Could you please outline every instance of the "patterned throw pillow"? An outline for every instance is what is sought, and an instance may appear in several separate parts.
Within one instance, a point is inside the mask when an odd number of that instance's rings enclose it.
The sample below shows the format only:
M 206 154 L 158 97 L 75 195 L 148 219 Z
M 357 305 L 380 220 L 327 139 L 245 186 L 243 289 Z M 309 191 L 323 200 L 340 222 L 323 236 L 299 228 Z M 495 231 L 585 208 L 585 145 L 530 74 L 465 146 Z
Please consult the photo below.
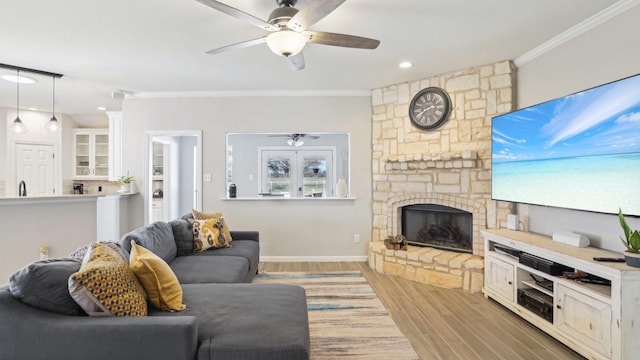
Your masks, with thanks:
M 73 251 L 69 256 L 71 258 L 77 259 L 80 261 L 82 261 L 91 245 L 91 244 L 80 246 L 80 247 Z M 108 246 L 121 256 L 123 259 L 128 260 L 121 247 L 119 243 L 114 242 L 110 241 L 100 241 L 98 242 L 107 246 Z
M 197 220 L 215 219 L 219 219 L 222 224 L 222 234 L 224 235 L 226 242 L 231 243 L 233 239 L 232 239 L 229 228 L 221 212 L 213 213 L 208 213 L 200 212 L 194 209 L 192 211 L 193 218 Z
M 222 224 L 219 218 L 212 218 L 214 219 L 200 220 L 189 219 L 189 223 L 192 225 L 192 229 L 194 240 L 194 250 L 198 252 L 204 251 L 210 248 L 222 248 L 231 247 L 224 236 L 221 236 L 221 232 Z
M 142 287 L 124 259 L 108 246 L 100 243 L 93 243 L 88 250 L 79 271 L 69 276 L 68 286 L 71 296 L 89 316 L 147 316 L 146 296 Z
M 129 265 L 145 289 L 149 302 L 158 309 L 166 311 L 181 311 L 187 308 L 182 304 L 183 296 L 183 292 L 177 277 L 166 262 L 149 250 L 137 244 L 132 239 Z

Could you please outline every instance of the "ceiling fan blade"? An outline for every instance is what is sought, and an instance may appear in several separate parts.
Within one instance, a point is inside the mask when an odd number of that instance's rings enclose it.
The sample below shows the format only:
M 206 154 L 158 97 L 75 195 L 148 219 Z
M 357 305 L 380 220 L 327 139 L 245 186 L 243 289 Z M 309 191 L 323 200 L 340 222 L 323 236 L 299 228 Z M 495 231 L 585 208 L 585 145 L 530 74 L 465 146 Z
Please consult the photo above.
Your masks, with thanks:
M 286 60 L 292 70 L 296 71 L 301 70 L 305 68 L 305 62 L 304 57 L 302 52 L 299 52 L 298 54 L 286 57 Z
M 381 42 L 378 40 L 362 37 L 350 35 L 334 33 L 322 32 L 306 31 L 303 33 L 307 38 L 307 42 L 334 46 L 355 48 L 368 49 L 376 49 Z
M 208 51 L 206 53 L 211 55 L 237 49 L 240 49 L 265 43 L 266 41 L 266 37 L 262 37 L 262 38 L 255 39 L 241 42 L 226 46 Z
M 287 27 L 295 31 L 301 32 L 308 28 L 329 14 L 342 4 L 346 0 L 314 0 L 302 9 L 287 22 Z
M 200 3 L 207 6 L 231 16 L 244 21 L 268 31 L 277 31 L 279 28 L 262 20 L 230 6 L 220 2 L 213 0 L 195 0 Z

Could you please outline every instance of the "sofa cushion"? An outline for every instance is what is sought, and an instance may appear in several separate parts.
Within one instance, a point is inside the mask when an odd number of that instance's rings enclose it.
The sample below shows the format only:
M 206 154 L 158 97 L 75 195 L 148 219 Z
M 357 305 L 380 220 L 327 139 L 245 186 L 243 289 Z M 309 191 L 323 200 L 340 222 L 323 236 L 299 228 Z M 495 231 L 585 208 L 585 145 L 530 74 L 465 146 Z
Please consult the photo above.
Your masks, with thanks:
M 174 219 L 169 224 L 171 225 L 177 249 L 176 256 L 183 256 L 190 255 L 194 253 L 194 241 L 191 224 L 187 221 L 183 219 Z
M 250 269 L 249 270 L 251 277 L 245 280 L 245 282 L 249 282 L 258 269 L 259 259 L 259 242 L 251 240 L 234 240 L 232 247 L 219 249 L 210 249 L 202 252 L 198 252 L 193 255 L 198 256 L 234 256 L 246 258 L 249 262 Z
M 222 220 L 219 218 L 211 218 L 213 219 L 201 220 L 189 219 L 188 221 L 192 227 L 192 231 L 194 240 L 194 250 L 197 252 L 206 250 L 210 248 L 225 248 L 231 246 L 222 233 Z
M 57 313 L 68 315 L 84 315 L 84 310 L 74 301 L 69 292 L 67 286 L 67 282 L 69 277 L 80 269 L 81 261 L 76 259 L 48 259 L 34 262 L 27 265 L 10 276 L 9 281 L 9 287 L 12 295 L 27 304 L 37 308 Z
M 197 359 L 309 359 L 310 343 L 305 290 L 299 286 L 271 284 L 188 284 L 183 286 L 185 301 L 190 307 L 181 313 L 163 313 L 152 311 L 150 315 L 174 316 L 179 315 L 192 315 L 197 318 L 199 347 Z
M 87 253 L 78 272 L 71 275 L 68 280 L 68 287 L 72 298 L 91 316 L 147 316 L 147 305 L 144 290 L 124 259 L 108 246 L 98 243 L 93 243 Z
M 176 256 L 177 250 L 176 243 L 174 239 L 171 225 L 169 223 L 158 221 L 141 228 L 132 231 L 124 235 L 120 240 L 120 244 L 124 250 L 128 253 L 131 246 L 130 241 L 133 240 L 138 244 L 151 251 L 163 259 L 167 263 L 171 262 Z
M 220 256 L 215 258 L 204 256 L 183 256 L 181 257 L 176 257 L 169 265 L 176 275 L 181 284 L 204 283 L 233 283 L 244 282 L 249 271 L 249 261 L 243 257 L 231 256 Z
M 176 276 L 166 262 L 152 252 L 137 244 L 132 240 L 129 265 L 144 288 L 150 303 L 157 308 L 161 310 L 174 311 L 181 311 L 187 307 L 182 303 L 183 297 L 182 289 Z
M 213 213 L 206 213 L 198 211 L 194 209 L 192 212 L 193 218 L 197 220 L 215 219 L 219 219 L 222 224 L 222 232 L 227 242 L 229 243 L 233 241 L 229 228 L 223 215 L 221 212 Z

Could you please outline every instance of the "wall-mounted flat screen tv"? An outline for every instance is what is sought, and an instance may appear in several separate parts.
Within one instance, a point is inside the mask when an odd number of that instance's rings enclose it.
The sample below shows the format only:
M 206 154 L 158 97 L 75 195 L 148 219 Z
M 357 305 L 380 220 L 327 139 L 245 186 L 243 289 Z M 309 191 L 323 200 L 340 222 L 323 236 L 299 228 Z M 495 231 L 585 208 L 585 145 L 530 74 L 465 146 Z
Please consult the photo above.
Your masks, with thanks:
M 640 74 L 543 103 L 492 118 L 492 199 L 497 200 L 615 214 L 620 207 L 625 215 L 640 216 Z

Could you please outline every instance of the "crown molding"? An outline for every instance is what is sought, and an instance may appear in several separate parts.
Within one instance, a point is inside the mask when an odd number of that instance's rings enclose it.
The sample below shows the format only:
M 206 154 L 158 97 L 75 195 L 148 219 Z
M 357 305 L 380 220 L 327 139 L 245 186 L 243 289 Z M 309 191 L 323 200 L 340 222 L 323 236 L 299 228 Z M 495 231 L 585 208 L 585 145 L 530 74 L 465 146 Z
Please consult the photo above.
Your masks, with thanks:
M 531 50 L 516 58 L 513 62 L 516 67 L 520 67 L 525 64 L 576 37 L 592 29 L 640 4 L 640 0 L 621 0 L 563 32 Z
M 244 91 L 240 90 L 238 91 L 186 91 L 182 92 L 178 91 L 172 92 L 137 92 L 130 94 L 125 94 L 125 98 L 129 99 L 146 98 L 208 98 L 231 97 L 371 97 L 371 90 L 260 90 Z

